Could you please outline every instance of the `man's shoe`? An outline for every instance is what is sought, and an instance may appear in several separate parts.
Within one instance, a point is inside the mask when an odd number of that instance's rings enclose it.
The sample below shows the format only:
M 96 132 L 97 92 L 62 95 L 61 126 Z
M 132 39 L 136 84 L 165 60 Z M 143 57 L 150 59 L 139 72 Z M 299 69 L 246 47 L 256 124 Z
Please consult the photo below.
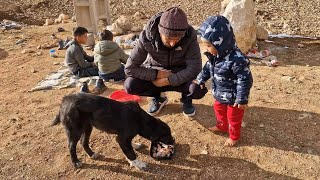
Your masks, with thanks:
M 160 111 L 168 102 L 168 98 L 166 97 L 156 97 L 152 98 L 152 99 L 150 103 L 149 108 L 147 112 L 152 116 L 153 116 L 157 115 Z
M 99 94 L 100 94 L 106 90 L 107 88 L 104 83 L 103 80 L 104 79 L 98 79 L 96 83 L 96 85 L 94 89 L 92 90 L 92 94 L 98 95 Z
M 80 87 L 80 92 L 86 93 L 90 93 L 89 90 L 87 82 L 83 82 L 81 86 Z
M 192 99 L 184 99 L 186 100 L 181 100 L 183 104 L 182 110 L 183 108 L 183 114 L 188 117 L 191 117 L 195 115 L 196 111 L 196 110 L 192 103 Z

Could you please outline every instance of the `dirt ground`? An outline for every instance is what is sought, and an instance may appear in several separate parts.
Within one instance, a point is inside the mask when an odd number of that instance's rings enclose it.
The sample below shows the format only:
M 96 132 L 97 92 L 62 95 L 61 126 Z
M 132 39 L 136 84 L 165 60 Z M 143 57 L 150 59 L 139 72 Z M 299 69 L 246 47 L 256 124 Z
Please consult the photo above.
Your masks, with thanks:
M 179 102 L 180 94 L 172 92 L 168 93 L 169 103 L 158 116 L 170 126 L 177 143 L 175 157 L 169 161 L 156 161 L 149 156 L 149 150 L 150 142 L 138 137 L 133 141 L 143 143 L 147 147 L 137 151 L 139 159 L 147 162 L 149 167 L 147 171 L 139 171 L 130 167 L 115 140 L 115 136 L 106 134 L 94 129 L 91 139 L 91 147 L 103 156 L 98 160 L 91 160 L 79 144 L 77 151 L 79 158 L 84 164 L 83 168 L 76 170 L 71 166 L 69 154 L 67 148 L 66 136 L 62 126 L 48 127 L 58 111 L 61 100 L 65 95 L 78 92 L 78 88 L 28 92 L 33 87 L 49 73 L 59 68 L 55 63 L 62 63 L 65 51 L 58 51 L 59 58 L 49 58 L 49 50 L 39 50 L 35 48 L 40 44 L 51 41 L 50 35 L 55 32 L 59 26 L 40 27 L 29 27 L 22 30 L 7 31 L 0 34 L 0 125 L 0 179 L 320 179 L 320 79 L 320 40 L 287 38 L 283 39 L 276 38 L 268 39 L 274 42 L 259 42 L 260 47 L 264 49 L 270 49 L 280 62 L 280 66 L 275 68 L 266 66 L 258 60 L 253 60 L 251 67 L 254 78 L 254 85 L 251 91 L 250 106 L 245 115 L 241 140 L 235 148 L 227 148 L 222 145 L 228 136 L 224 134 L 214 134 L 206 129 L 215 124 L 215 117 L 212 111 L 213 98 L 210 92 L 203 99 L 194 101 L 197 111 L 196 116 L 192 119 L 185 118 L 182 114 L 181 106 Z M 117 89 L 123 89 L 122 85 L 107 84 L 108 89 L 102 96 L 108 97 L 111 92 Z M 70 36 L 73 24 L 62 25 L 68 32 L 56 33 L 58 37 Z M 43 53 L 38 56 L 34 53 L 21 54 L 22 49 L 28 49 Z M 22 47 L 14 43 L 23 37 L 27 39 L 27 43 Z M 145 110 L 148 105 L 148 100 L 144 97 L 141 105 Z M 304 45 L 303 49 L 298 47 L 299 43 Z

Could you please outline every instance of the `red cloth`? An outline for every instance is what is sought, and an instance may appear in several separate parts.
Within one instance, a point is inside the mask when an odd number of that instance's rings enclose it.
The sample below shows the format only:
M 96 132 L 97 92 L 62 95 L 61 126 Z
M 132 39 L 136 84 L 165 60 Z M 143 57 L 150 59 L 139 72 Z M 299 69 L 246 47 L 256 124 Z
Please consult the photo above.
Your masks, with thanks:
M 114 91 L 110 96 L 110 100 L 111 99 L 121 102 L 134 101 L 138 102 L 142 100 L 141 99 L 140 96 L 136 95 L 127 94 L 124 90 L 118 90 Z
M 243 119 L 244 114 L 244 110 L 237 107 L 235 107 L 231 106 L 233 105 L 223 104 L 217 101 L 216 100 L 213 107 L 216 117 L 216 127 L 221 130 L 227 132 L 229 132 L 229 136 L 231 140 L 236 140 L 240 139 L 241 128 L 241 124 Z

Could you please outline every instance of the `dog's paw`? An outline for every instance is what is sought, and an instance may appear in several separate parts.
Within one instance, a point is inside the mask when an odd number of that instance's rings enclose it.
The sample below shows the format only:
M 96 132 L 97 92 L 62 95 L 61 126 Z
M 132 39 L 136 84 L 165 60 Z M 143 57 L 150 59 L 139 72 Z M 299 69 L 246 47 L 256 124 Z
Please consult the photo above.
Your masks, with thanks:
M 129 161 L 131 168 L 133 166 L 137 168 L 139 170 L 145 170 L 147 167 L 147 163 L 140 161 L 136 159 L 137 160 Z
M 140 143 L 132 143 L 132 146 L 134 150 L 138 150 L 142 148 L 144 145 Z
M 91 159 L 95 160 L 99 159 L 100 155 L 101 154 L 95 153 L 91 156 Z
M 74 167 L 77 169 L 82 167 L 82 163 L 80 161 L 75 163 L 74 162 Z

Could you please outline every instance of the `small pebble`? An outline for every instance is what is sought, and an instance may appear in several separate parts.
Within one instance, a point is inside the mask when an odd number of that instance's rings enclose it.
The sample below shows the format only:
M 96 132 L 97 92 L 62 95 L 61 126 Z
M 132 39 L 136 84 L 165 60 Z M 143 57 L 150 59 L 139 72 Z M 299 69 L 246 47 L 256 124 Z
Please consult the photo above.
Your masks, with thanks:
M 207 150 L 203 150 L 200 154 L 207 155 L 208 153 L 208 151 Z
M 264 124 L 260 124 L 259 127 L 263 128 L 264 126 L 265 128 Z

